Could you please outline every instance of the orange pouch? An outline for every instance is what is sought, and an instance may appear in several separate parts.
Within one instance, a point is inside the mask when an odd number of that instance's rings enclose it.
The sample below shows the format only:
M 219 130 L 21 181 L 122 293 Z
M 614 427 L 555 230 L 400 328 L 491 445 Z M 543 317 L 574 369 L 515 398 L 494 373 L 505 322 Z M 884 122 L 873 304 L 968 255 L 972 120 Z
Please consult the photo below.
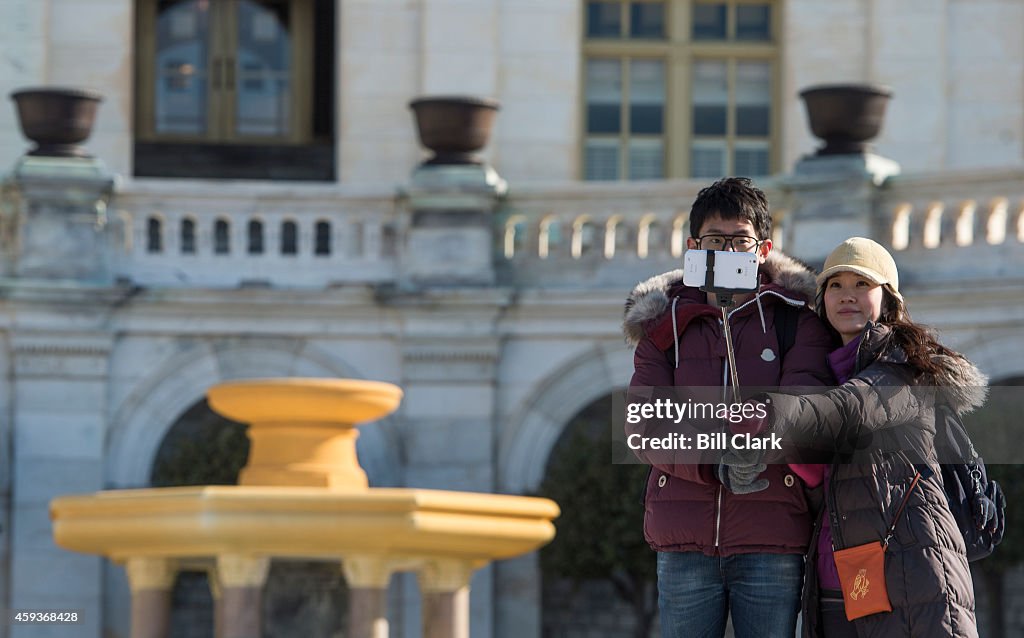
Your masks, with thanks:
M 917 472 L 905 494 L 884 540 L 835 551 L 833 555 L 839 576 L 847 619 L 852 620 L 873 614 L 892 611 L 885 580 L 885 551 L 895 532 L 896 526 L 909 500 L 911 494 L 921 478 L 921 473 Z
M 884 567 L 885 561 L 885 546 L 879 541 L 874 542 L 834 552 L 834 557 L 839 576 L 847 619 L 851 620 L 880 612 L 891 612 L 892 608 L 886 587 Z

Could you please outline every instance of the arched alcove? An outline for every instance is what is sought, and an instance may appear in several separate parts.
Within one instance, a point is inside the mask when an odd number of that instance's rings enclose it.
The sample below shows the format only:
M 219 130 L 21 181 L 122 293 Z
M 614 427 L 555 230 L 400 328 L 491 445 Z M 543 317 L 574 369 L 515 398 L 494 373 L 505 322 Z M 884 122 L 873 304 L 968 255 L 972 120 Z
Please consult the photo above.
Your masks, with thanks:
M 606 394 L 587 405 L 569 420 L 551 451 L 538 493 L 559 502 L 562 514 L 555 522 L 557 535 L 551 543 L 540 550 L 542 622 L 542 636 L 589 635 L 647 637 L 651 635 L 657 608 L 655 555 L 644 540 L 642 493 L 648 470 L 646 465 L 613 463 L 614 398 L 612 394 Z
M 498 455 L 498 490 L 503 493 L 522 494 L 536 491 L 544 475 L 546 462 L 555 443 L 569 421 L 584 408 L 594 401 L 625 385 L 632 372 L 631 359 L 624 345 L 618 343 L 596 344 L 548 374 L 533 380 L 532 391 L 501 427 Z
M 203 400 L 208 388 L 220 382 L 246 378 L 285 377 L 366 378 L 352 366 L 326 355 L 302 340 L 240 337 L 234 338 L 184 341 L 177 346 L 175 354 L 162 361 L 153 361 L 145 376 L 136 381 L 133 389 L 117 407 L 107 434 L 106 484 L 113 488 L 133 488 L 149 486 L 149 480 L 158 449 L 171 426 L 198 402 Z M 393 417 L 360 429 L 358 448 L 360 461 L 373 486 L 396 486 L 401 484 L 400 459 Z

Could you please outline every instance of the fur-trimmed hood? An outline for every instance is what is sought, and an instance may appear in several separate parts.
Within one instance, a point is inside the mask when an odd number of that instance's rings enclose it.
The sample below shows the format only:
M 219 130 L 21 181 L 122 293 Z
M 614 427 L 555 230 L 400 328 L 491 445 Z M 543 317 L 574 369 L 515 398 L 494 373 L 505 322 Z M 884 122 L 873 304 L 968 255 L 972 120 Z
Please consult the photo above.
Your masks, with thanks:
M 983 373 L 971 362 L 960 354 L 954 356 L 942 355 L 936 355 L 935 359 L 939 361 L 943 373 L 936 380 L 937 385 L 942 386 L 951 407 L 961 416 L 981 407 L 987 399 L 989 390 L 988 386 L 989 378 Z
M 939 367 L 939 372 L 925 383 L 941 388 L 941 393 L 954 411 L 962 416 L 982 406 L 987 399 L 989 378 L 964 356 L 956 352 L 948 351 L 952 354 L 933 353 L 931 358 Z M 865 327 L 860 348 L 861 354 L 858 366 L 863 367 L 876 359 L 897 363 L 907 363 L 907 357 L 901 348 L 891 341 L 891 328 L 884 324 L 870 323 Z
M 630 293 L 625 304 L 623 326 L 623 332 L 628 345 L 635 347 L 645 335 L 645 329 L 650 323 L 664 314 L 669 308 L 671 295 L 677 295 L 686 290 L 696 290 L 683 285 L 683 270 L 677 269 L 653 277 L 637 285 Z M 795 297 L 809 305 L 813 303 L 816 291 L 815 274 L 811 268 L 777 250 L 773 250 L 769 254 L 766 261 L 759 269 L 763 279 Z M 763 295 L 763 288 L 757 295 Z

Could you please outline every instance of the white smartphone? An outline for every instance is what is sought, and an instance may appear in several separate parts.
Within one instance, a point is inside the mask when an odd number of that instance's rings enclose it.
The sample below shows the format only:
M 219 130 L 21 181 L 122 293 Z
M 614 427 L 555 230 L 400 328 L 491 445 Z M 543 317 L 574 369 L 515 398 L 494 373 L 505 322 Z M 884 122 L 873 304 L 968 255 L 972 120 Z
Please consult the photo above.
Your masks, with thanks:
M 714 261 L 712 287 L 716 289 L 735 291 L 753 291 L 757 289 L 757 275 L 758 263 L 756 254 L 747 252 L 692 250 L 687 250 L 684 255 L 684 285 L 703 288 L 707 281 L 708 252 L 713 252 Z

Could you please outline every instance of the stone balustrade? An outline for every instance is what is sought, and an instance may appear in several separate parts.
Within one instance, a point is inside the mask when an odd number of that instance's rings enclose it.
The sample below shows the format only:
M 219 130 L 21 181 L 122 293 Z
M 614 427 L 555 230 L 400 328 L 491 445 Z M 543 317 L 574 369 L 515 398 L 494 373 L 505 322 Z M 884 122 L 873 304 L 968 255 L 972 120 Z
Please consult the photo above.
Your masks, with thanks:
M 880 192 L 876 208 L 878 239 L 890 247 L 908 282 L 979 280 L 1010 278 L 1019 279 L 1024 265 L 1024 170 L 1013 170 L 960 172 L 892 178 Z
M 119 188 L 108 212 L 123 220 L 125 243 L 115 260 L 116 275 L 140 285 L 209 287 L 284 286 L 315 287 L 359 283 L 392 283 L 401 277 L 398 254 L 406 243 L 412 213 L 397 191 L 330 186 L 247 184 L 204 185 L 138 180 Z M 689 233 L 688 209 L 705 181 L 668 180 L 659 182 L 538 184 L 515 187 L 494 216 L 493 252 L 499 284 L 523 287 L 619 287 L 679 265 Z M 909 282 L 923 278 L 980 279 L 1002 276 L 1024 262 L 1024 170 L 994 172 L 959 172 L 890 178 L 876 193 L 873 235 L 893 250 Z M 788 213 L 785 198 L 771 179 L 760 184 L 775 205 L 776 244 L 786 250 L 781 240 Z M 948 259 L 955 252 L 966 259 Z
M 338 284 L 382 282 L 394 279 L 400 220 L 395 192 L 387 189 L 365 190 L 333 186 L 232 183 L 221 184 L 189 182 L 137 180 L 116 190 L 107 214 L 123 226 L 123 242 L 115 257 L 115 275 L 143 286 L 180 287 L 222 287 L 257 286 L 322 287 Z
M 503 279 L 516 285 L 533 287 L 584 286 L 621 286 L 648 276 L 652 273 L 679 267 L 689 233 L 689 210 L 700 189 L 707 185 L 707 181 L 674 180 L 654 182 L 614 183 L 584 183 L 516 188 L 499 213 L 496 225 L 496 249 Z M 771 199 L 774 191 L 770 184 L 762 184 Z

